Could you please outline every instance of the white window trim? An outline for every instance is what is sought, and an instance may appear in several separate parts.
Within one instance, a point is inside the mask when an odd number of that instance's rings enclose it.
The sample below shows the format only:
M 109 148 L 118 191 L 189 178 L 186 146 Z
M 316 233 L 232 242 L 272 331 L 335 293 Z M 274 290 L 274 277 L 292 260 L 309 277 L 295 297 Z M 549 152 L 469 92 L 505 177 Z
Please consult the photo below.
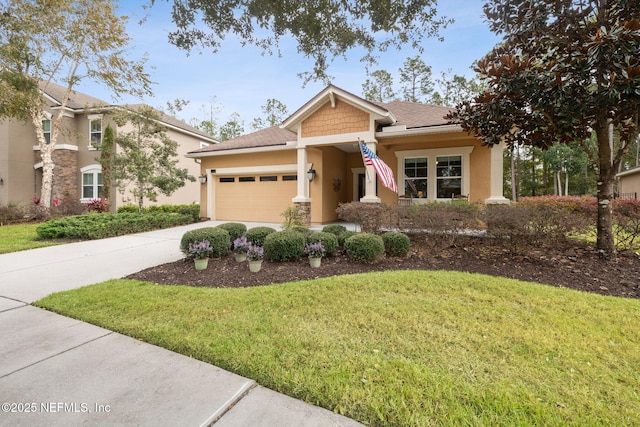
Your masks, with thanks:
M 396 151 L 395 154 L 397 158 L 397 184 L 399 189 L 404 189 L 404 162 L 405 158 L 426 157 L 428 162 L 428 172 L 427 174 L 428 190 L 427 198 L 414 200 L 418 201 L 445 201 L 450 199 L 446 198 L 436 199 L 437 191 L 436 158 L 443 156 L 461 156 L 462 162 L 462 194 L 469 194 L 470 184 L 470 155 L 474 148 L 473 146 L 463 146 L 461 147 L 455 147 L 431 149 Z
M 81 180 L 80 187 L 81 195 L 80 199 L 81 203 L 88 203 L 92 200 L 96 199 L 98 197 L 87 198 L 83 197 L 84 191 L 84 185 L 83 176 L 86 174 L 93 174 L 95 179 L 94 180 L 94 194 L 98 192 L 97 187 L 98 180 L 97 179 L 97 175 L 102 173 L 102 169 L 101 165 L 95 164 L 87 166 L 80 169 L 81 174 L 80 179 Z
M 101 142 L 104 135 L 104 130 L 102 125 L 103 115 L 101 114 L 94 114 L 88 116 L 88 149 L 95 151 L 99 149 L 95 147 L 93 147 L 91 139 L 92 131 L 91 129 L 92 121 L 96 120 L 100 120 L 101 122 Z

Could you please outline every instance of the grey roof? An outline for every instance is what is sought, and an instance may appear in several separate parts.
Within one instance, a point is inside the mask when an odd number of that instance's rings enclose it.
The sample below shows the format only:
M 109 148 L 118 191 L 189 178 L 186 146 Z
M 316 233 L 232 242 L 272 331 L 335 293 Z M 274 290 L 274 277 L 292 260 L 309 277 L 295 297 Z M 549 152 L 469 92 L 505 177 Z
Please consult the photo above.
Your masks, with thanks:
M 295 133 L 277 126 L 267 128 L 213 145 L 191 152 L 192 153 L 201 153 L 237 149 L 284 145 L 289 141 L 294 141 L 298 138 Z
M 406 125 L 406 129 L 446 125 L 450 123 L 445 117 L 448 113 L 454 110 L 453 108 L 430 104 L 425 104 L 402 101 L 395 101 L 388 103 L 380 103 L 373 103 L 391 112 L 397 121 L 394 126 Z
M 68 102 L 67 107 L 74 110 L 95 107 L 100 107 L 113 106 L 113 105 L 97 98 L 76 91 L 72 91 Z M 40 81 L 40 88 L 43 92 L 54 100 L 50 106 L 55 107 L 61 105 L 63 97 L 66 92 L 67 88 L 52 82 L 47 83 Z
M 66 107 L 73 110 L 95 109 L 123 107 L 134 111 L 146 104 L 131 104 L 119 106 L 114 104 L 110 104 L 104 101 L 77 91 L 72 91 Z M 204 139 L 208 142 L 214 143 L 218 141 L 210 135 L 176 118 L 166 114 L 154 108 L 160 116 L 160 121 L 170 126 L 178 129 L 198 136 Z M 47 84 L 41 81 L 40 86 L 41 90 L 53 100 L 51 107 L 59 107 L 66 92 L 67 88 L 51 82 Z

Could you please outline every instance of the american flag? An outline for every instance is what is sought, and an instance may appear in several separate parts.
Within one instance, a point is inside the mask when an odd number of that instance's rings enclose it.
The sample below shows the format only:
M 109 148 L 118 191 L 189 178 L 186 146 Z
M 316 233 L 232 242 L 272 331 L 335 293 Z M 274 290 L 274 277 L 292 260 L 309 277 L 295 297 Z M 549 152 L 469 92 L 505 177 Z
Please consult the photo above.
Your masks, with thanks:
M 364 164 L 367 166 L 373 166 L 373 167 L 381 182 L 384 186 L 397 193 L 398 190 L 392 170 L 374 153 L 363 143 L 359 142 Z

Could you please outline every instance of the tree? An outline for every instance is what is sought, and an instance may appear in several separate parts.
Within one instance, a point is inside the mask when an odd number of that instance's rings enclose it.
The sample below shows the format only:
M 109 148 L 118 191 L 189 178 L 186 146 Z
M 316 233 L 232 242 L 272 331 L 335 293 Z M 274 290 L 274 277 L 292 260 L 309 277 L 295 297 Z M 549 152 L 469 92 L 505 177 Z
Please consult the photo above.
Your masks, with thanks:
M 446 26 L 451 20 L 437 16 L 436 0 L 374 0 L 350 2 L 338 0 L 326 0 L 311 2 L 247 0 L 243 2 L 230 1 L 213 3 L 208 0 L 174 0 L 172 17 L 177 29 L 169 34 L 169 40 L 173 44 L 188 51 L 199 44 L 215 52 L 227 36 L 234 35 L 244 44 L 254 44 L 269 53 L 278 48 L 281 38 L 294 38 L 299 53 L 314 60 L 313 72 L 300 73 L 308 79 L 314 78 L 327 82 L 331 80 L 327 73 L 328 67 L 335 57 L 345 57 L 348 51 L 360 47 L 366 52 L 362 60 L 374 61 L 374 54 L 407 44 L 421 51 L 421 42 L 423 38 L 437 35 L 440 28 Z
M 238 113 L 233 112 L 227 122 L 220 126 L 219 131 L 217 138 L 221 141 L 225 141 L 231 139 L 241 136 L 244 132 L 244 121 L 242 121 Z
M 256 130 L 262 129 L 280 124 L 285 119 L 288 114 L 287 107 L 277 99 L 271 98 L 266 101 L 266 104 L 261 107 L 264 117 L 254 118 L 251 127 Z
M 128 94 L 139 96 L 151 93 L 149 76 L 144 72 L 144 60 L 130 62 L 125 55 L 130 39 L 125 32 L 126 18 L 116 16 L 112 0 L 77 0 L 73 1 L 53 0 L 45 2 L 33 0 L 6 0 L 0 7 L 0 99 L 0 118 L 13 118 L 31 122 L 35 130 L 43 167 L 40 205 L 46 209 L 50 208 L 53 186 L 54 164 L 52 156 L 58 137 L 63 129 L 63 118 L 73 88 L 83 79 L 90 79 L 107 85 L 115 95 Z M 49 142 L 45 138 L 41 123 L 45 115 L 46 100 L 43 95 L 50 83 L 56 81 L 67 89 L 51 118 L 51 132 Z
M 100 147 L 100 156 L 98 160 L 101 165 L 103 181 L 102 192 L 102 197 L 109 199 L 111 193 L 112 175 L 111 170 L 113 162 L 113 158 L 115 153 L 115 136 L 114 131 L 111 125 L 107 125 L 104 132 L 102 143 Z
M 597 223 L 597 248 L 605 260 L 616 256 L 612 227 L 612 203 L 615 178 L 621 161 L 638 136 L 640 102 L 640 2 L 595 0 L 588 1 L 524 0 L 494 0 L 484 6 L 492 31 L 504 35 L 503 41 L 477 63 L 476 70 L 485 78 L 489 89 L 472 100 L 461 103 L 449 118 L 459 121 L 464 129 L 473 132 L 489 145 L 502 143 L 531 145 L 547 149 L 558 143 L 578 142 L 589 158 L 597 177 L 598 218 Z M 597 142 L 594 149 L 587 143 L 592 131 Z
M 166 135 L 166 127 L 160 122 L 158 113 L 150 107 L 144 106 L 134 110 L 121 110 L 114 114 L 114 120 L 119 127 L 131 126 L 132 130 L 128 132 L 120 131 L 115 141 L 117 148 L 111 164 L 111 179 L 121 190 L 130 185 L 133 187 L 131 191 L 137 202 L 141 213 L 145 198 L 155 202 L 159 193 L 168 196 L 185 185 L 186 180 L 195 181 L 194 177 L 188 174 L 187 169 L 177 167 L 177 150 L 178 144 Z
M 433 89 L 432 72 L 431 67 L 426 65 L 420 57 L 418 56 L 413 58 L 409 58 L 404 62 L 403 67 L 399 69 L 400 77 L 400 82 L 402 85 L 403 100 L 413 102 L 420 102 L 429 97 Z
M 396 95 L 393 89 L 393 77 L 388 71 L 381 69 L 380 70 L 376 70 L 367 75 L 371 78 L 368 78 L 362 86 L 363 97 L 369 101 L 388 102 L 395 99 Z
M 430 102 L 439 105 L 450 106 L 454 106 L 460 103 L 471 99 L 479 94 L 484 90 L 481 82 L 473 78 L 467 78 L 461 75 L 453 74 L 450 69 L 446 72 L 442 72 L 440 77 L 436 78 L 435 82 L 437 86 L 437 90 L 433 91 Z

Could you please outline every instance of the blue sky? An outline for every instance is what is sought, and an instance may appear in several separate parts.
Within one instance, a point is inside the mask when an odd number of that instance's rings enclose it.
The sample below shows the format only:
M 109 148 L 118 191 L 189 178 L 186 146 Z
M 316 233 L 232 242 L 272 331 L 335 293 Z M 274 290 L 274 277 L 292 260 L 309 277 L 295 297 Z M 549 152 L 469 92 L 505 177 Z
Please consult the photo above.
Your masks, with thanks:
M 119 13 L 130 16 L 128 27 L 133 46 L 132 55 L 148 54 L 149 71 L 155 84 L 153 88 L 154 96 L 142 101 L 156 107 L 164 107 L 167 101 L 182 99 L 189 101 L 189 105 L 179 114 L 179 118 L 189 122 L 191 118 L 207 119 L 212 105 L 220 110 L 217 116 L 218 124 L 224 123 L 232 113 L 237 112 L 245 122 L 245 131 L 249 131 L 249 124 L 254 118 L 262 115 L 261 108 L 269 98 L 275 98 L 285 104 L 291 114 L 326 86 L 322 82 L 310 82 L 303 89 L 303 82 L 296 74 L 312 69 L 313 62 L 298 55 L 293 44 L 282 46 L 282 57 L 263 55 L 260 49 L 252 47 L 241 47 L 237 40 L 229 37 L 218 52 L 194 51 L 188 55 L 168 43 L 167 34 L 173 27 L 170 18 L 170 4 L 159 0 L 151 10 L 145 10 L 135 2 L 120 0 Z M 470 65 L 485 54 L 500 40 L 489 29 L 482 13 L 483 0 L 439 0 L 439 13 L 456 20 L 441 32 L 444 42 L 429 38 L 423 42 L 424 52 L 421 57 L 426 64 L 431 66 L 434 75 L 450 69 L 453 73 L 473 76 Z M 360 96 L 362 85 L 367 78 L 364 65 L 359 60 L 362 55 L 358 52 L 351 52 L 346 60 L 337 57 L 329 69 L 329 74 L 334 76 L 333 84 Z M 397 78 L 397 70 L 407 58 L 415 56 L 417 52 L 407 48 L 400 51 L 394 50 L 380 56 L 378 67 L 389 71 Z M 77 90 L 107 101 L 114 101 L 111 95 L 106 89 L 95 84 L 82 83 Z M 133 98 L 122 98 L 120 103 L 141 101 Z M 139 25 L 138 21 L 148 13 L 145 24 Z

